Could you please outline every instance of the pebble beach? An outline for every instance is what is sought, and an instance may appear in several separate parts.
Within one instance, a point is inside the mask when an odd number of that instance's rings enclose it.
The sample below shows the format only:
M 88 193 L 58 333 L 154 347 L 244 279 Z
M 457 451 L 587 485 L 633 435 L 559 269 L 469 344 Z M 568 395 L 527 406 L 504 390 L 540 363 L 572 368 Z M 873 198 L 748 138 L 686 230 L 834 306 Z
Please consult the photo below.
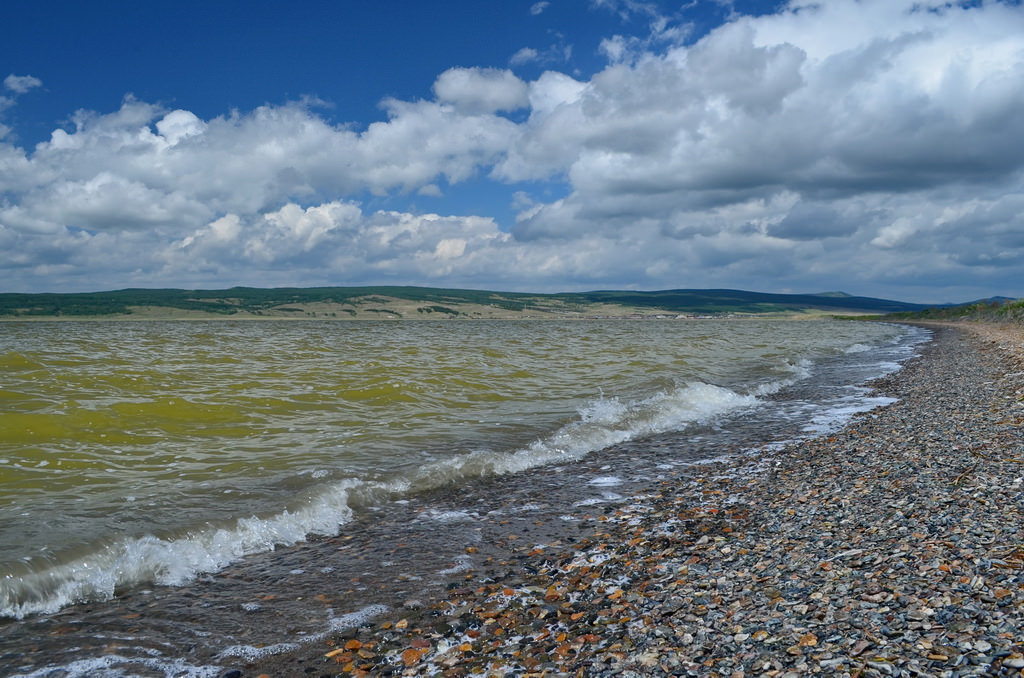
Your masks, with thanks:
M 871 384 L 879 394 L 898 399 L 893 404 L 857 416 L 840 432 L 708 464 L 587 516 L 581 539 L 510 548 L 494 574 L 466 573 L 428 600 L 398 606 L 292 653 L 273 655 L 223 671 L 223 676 L 783 676 L 1024 676 L 1024 333 L 1019 326 L 932 326 L 936 338 L 900 371 Z

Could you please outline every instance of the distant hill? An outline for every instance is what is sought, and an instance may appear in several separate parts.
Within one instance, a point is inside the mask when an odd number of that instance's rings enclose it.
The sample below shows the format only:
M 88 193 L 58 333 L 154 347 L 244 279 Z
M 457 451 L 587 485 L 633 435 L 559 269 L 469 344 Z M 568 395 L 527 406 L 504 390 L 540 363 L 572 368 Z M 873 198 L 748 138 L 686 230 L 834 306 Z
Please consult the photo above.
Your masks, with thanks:
M 840 292 L 801 295 L 760 293 L 732 290 L 599 291 L 579 293 L 536 294 L 401 286 L 377 286 L 373 287 L 261 288 L 238 287 L 222 290 L 136 289 L 86 293 L 0 293 L 0 318 L 131 317 L 327 317 L 352 318 L 473 318 L 543 316 L 618 316 L 662 314 L 695 314 L 699 315 L 823 313 L 874 314 L 921 311 L 928 307 L 923 305 L 848 295 Z
M 1024 323 L 1024 299 L 1016 300 L 1008 297 L 996 296 L 964 304 L 933 307 L 916 311 L 894 312 L 887 317 L 898 320 L 936 320 L 940 321 L 955 320 L 968 320 L 988 322 L 1009 322 Z
M 775 313 L 814 310 L 831 312 L 876 313 L 922 310 L 927 306 L 895 301 L 851 296 L 843 293 L 807 294 L 774 294 L 722 289 L 700 290 L 681 289 L 649 292 L 590 292 L 577 295 L 589 301 L 621 304 L 640 307 L 654 307 L 682 313 Z

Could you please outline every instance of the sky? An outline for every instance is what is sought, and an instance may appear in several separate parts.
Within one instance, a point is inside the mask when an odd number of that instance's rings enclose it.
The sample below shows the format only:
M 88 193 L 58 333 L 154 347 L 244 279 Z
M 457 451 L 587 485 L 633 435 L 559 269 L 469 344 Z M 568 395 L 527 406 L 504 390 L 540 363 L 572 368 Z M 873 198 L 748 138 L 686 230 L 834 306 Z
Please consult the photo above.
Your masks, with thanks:
M 727 288 L 800 294 L 831 291 L 925 303 L 961 302 L 998 295 L 1024 298 L 1024 9 L 1018 0 L 650 0 L 447 0 L 443 4 L 413 0 L 178 0 L 168 3 L 103 0 L 6 0 L 0 14 L 0 292 L 63 292 L 172 287 L 408 285 L 535 292 L 623 289 Z

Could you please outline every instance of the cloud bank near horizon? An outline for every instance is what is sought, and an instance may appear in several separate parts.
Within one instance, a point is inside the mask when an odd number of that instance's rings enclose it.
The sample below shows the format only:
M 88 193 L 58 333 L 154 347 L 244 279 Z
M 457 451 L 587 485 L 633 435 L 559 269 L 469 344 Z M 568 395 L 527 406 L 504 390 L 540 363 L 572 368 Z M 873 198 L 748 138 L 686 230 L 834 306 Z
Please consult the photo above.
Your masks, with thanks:
M 0 284 L 7 291 L 99 289 L 134 286 L 208 287 L 388 283 L 548 291 L 604 287 L 729 287 L 775 291 L 845 291 L 917 301 L 963 300 L 992 293 L 1024 294 L 1024 18 L 1022 6 L 998 1 L 973 6 L 905 0 L 793 2 L 774 15 L 736 18 L 689 45 L 682 29 L 653 19 L 650 37 L 611 36 L 603 43 L 608 64 L 590 78 L 550 70 L 529 81 L 507 68 L 455 67 L 438 74 L 429 99 L 382 101 L 386 118 L 366 125 L 329 123 L 315 99 L 266 106 L 207 119 L 128 96 L 114 112 L 77 111 L 68 126 L 30 150 L 18 145 L 11 129 L 0 124 Z M 416 210 L 411 205 L 427 199 L 443 206 L 447 194 L 461 185 L 497 185 L 514 195 L 515 221 L 502 223 L 492 215 Z M 5 78 L 0 117 L 43 83 L 27 73 Z M 409 203 L 402 209 L 369 209 L 378 196 Z M 551 3 L 535 3 L 538 15 Z

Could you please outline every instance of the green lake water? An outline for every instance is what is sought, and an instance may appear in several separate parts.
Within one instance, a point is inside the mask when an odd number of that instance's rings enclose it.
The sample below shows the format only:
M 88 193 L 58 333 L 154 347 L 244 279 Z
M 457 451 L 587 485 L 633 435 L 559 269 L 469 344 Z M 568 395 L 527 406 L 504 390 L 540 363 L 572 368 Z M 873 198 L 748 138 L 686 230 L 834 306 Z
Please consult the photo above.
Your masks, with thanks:
M 248 554 L 299 541 L 311 534 L 335 534 L 358 509 L 426 490 L 596 454 L 609 445 L 659 432 L 680 431 L 744 410 L 755 417 L 769 406 L 767 397 L 784 386 L 812 379 L 818 367 L 841 359 L 863 377 L 889 372 L 906 354 L 912 331 L 895 325 L 825 321 L 712 320 L 697 321 L 222 321 L 12 322 L 0 324 L 0 614 L 12 616 L 55 611 L 75 601 L 109 597 L 122 588 L 151 583 L 181 584 Z M 823 396 L 818 410 L 800 409 L 791 415 L 811 419 L 830 408 Z

